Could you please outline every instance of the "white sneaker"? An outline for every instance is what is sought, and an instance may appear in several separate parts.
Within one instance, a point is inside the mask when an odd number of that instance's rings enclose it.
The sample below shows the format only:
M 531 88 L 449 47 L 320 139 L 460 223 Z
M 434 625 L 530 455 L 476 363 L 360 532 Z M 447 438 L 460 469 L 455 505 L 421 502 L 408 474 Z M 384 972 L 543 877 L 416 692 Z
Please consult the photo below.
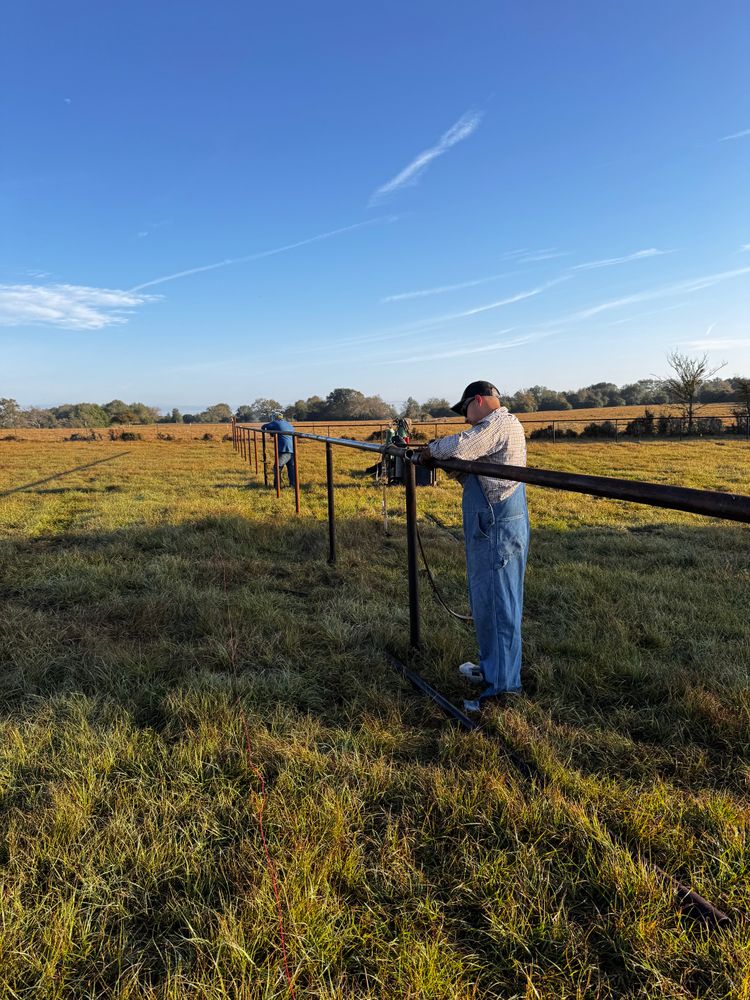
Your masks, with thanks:
M 476 664 L 472 662 L 464 662 L 458 668 L 459 674 L 473 684 L 480 684 L 484 683 L 484 677 L 480 667 Z

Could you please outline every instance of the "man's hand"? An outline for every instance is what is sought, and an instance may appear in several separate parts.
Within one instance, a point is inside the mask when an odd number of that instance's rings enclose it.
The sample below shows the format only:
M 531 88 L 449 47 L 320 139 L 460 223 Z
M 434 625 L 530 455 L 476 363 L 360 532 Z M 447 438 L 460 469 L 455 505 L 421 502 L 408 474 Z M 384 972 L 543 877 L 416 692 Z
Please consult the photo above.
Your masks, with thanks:
M 435 464 L 435 459 L 431 454 L 428 445 L 417 452 L 418 460 L 420 464 L 428 468 L 434 468 Z

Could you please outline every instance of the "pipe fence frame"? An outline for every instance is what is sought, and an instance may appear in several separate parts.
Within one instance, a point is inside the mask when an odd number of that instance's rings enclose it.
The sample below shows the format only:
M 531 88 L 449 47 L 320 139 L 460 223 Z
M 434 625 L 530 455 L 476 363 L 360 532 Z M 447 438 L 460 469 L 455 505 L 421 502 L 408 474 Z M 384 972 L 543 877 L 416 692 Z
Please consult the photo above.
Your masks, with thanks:
M 608 477 L 586 475 L 534 468 L 455 459 L 438 460 L 430 458 L 425 464 L 452 472 L 477 475 L 484 478 L 508 480 L 542 487 L 586 494 L 598 497 L 642 504 L 750 524 L 750 496 Z M 300 515 L 300 500 L 297 440 L 307 440 L 325 445 L 329 544 L 328 563 L 336 564 L 335 506 L 332 449 L 336 446 L 400 458 L 404 461 L 406 504 L 407 558 L 410 623 L 410 646 L 417 652 L 421 647 L 418 560 L 416 485 L 415 465 L 422 464 L 421 449 L 387 446 L 351 439 L 322 436 L 300 431 L 264 431 L 232 422 L 232 446 L 252 465 L 252 454 L 257 454 L 257 434 L 262 434 L 264 482 L 268 486 L 265 440 L 267 433 L 274 437 L 274 465 L 276 476 L 276 497 L 280 496 L 281 479 L 278 464 L 278 435 L 293 437 L 295 470 L 294 481 L 296 515 Z M 254 441 L 254 448 L 250 447 L 250 434 Z
M 636 433 L 627 431 L 629 426 L 645 418 L 643 414 L 635 416 L 619 416 L 615 415 L 582 417 L 566 416 L 543 417 L 544 411 L 533 411 L 535 417 L 528 414 L 516 414 L 525 430 L 534 426 L 539 430 L 549 430 L 548 436 L 539 436 L 535 440 L 556 442 L 566 438 L 565 431 L 572 424 L 600 427 L 608 424 L 614 429 L 609 433 L 585 435 L 584 430 L 575 436 L 600 441 L 612 440 L 616 443 L 623 437 L 638 441 L 660 439 L 714 437 L 719 435 L 710 431 L 688 431 L 688 417 L 678 413 L 653 413 L 654 421 L 664 418 L 670 421 L 672 429 L 664 432 L 640 430 Z M 714 419 L 721 421 L 723 429 L 722 434 L 729 434 L 734 423 L 737 438 L 744 436 L 750 444 L 750 413 L 743 412 L 743 404 L 738 403 L 736 409 L 729 412 L 694 414 L 693 423 L 699 425 L 704 421 Z M 331 427 L 355 425 L 359 428 L 373 428 L 381 433 L 392 426 L 393 421 L 361 420 L 352 420 L 334 421 L 301 421 L 312 425 L 311 433 L 315 435 L 317 425 L 327 428 L 327 437 L 331 438 Z M 435 418 L 427 420 L 412 420 L 412 429 L 431 428 L 436 439 L 439 435 L 439 428 L 448 428 L 450 434 L 469 426 L 466 421 L 455 418 Z M 261 428 L 259 424 L 254 428 L 250 425 L 242 425 L 257 430 Z M 232 417 L 233 426 L 238 422 Z M 579 411 L 571 410 L 571 415 Z

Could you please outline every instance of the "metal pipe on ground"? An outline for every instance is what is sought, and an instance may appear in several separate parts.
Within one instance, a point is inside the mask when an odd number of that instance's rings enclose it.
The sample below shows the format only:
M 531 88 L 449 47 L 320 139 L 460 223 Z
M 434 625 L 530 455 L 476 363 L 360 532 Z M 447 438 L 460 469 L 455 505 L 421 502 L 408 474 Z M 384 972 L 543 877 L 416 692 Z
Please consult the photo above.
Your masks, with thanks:
M 730 916 L 699 894 L 638 852 L 636 856 L 638 860 L 648 866 L 669 884 L 674 895 L 674 904 L 683 912 L 715 928 L 731 926 L 734 922 Z M 481 725 L 469 717 L 426 681 L 415 671 L 411 670 L 386 649 L 385 656 L 391 667 L 415 688 L 425 694 L 453 721 L 469 732 L 477 731 L 487 739 L 493 738 Z M 541 785 L 547 784 L 547 777 L 534 762 L 528 762 L 509 747 L 495 734 L 513 765 L 526 780 L 538 779 Z M 623 849 L 631 853 L 630 847 L 616 835 L 607 830 L 608 836 Z

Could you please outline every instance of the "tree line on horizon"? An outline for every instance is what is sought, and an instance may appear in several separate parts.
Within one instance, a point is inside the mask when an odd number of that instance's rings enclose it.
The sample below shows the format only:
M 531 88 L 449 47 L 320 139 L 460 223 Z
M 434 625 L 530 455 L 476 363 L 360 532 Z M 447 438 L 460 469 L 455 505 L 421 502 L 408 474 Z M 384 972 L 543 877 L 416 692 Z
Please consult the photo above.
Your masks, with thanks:
M 400 415 L 415 419 L 436 419 L 455 416 L 447 399 L 434 397 L 421 403 L 410 396 L 399 409 L 386 402 L 378 395 L 368 396 L 353 388 L 335 388 L 325 398 L 314 395 L 285 406 L 273 398 L 259 398 L 234 410 L 226 403 L 218 403 L 197 413 L 182 413 L 176 408 L 165 414 L 157 408 L 140 402 L 126 403 L 118 399 L 102 404 L 84 402 L 44 408 L 34 406 L 23 408 L 13 398 L 0 398 L 0 428 L 104 427 L 122 425 L 164 423 L 229 423 L 233 417 L 242 422 L 267 421 L 282 413 L 286 419 L 301 421 L 322 421 L 390 420 Z M 599 382 L 576 390 L 558 391 L 539 384 L 502 397 L 502 403 L 515 413 L 640 405 L 658 405 L 679 401 L 669 379 L 649 378 L 621 386 L 608 382 Z M 750 379 L 736 376 L 727 379 L 711 378 L 702 381 L 694 388 L 695 404 L 743 402 L 747 396 Z

